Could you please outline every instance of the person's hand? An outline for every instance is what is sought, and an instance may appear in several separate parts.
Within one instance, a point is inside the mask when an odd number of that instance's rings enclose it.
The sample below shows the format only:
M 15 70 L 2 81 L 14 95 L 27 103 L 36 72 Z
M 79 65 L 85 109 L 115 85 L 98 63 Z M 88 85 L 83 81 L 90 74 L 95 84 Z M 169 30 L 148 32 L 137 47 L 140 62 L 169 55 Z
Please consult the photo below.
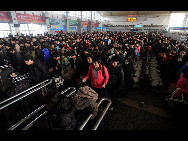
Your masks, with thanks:
M 13 78 L 17 76 L 16 73 L 12 73 L 11 76 Z
M 86 82 L 86 79 L 84 78 L 83 77 L 82 82 Z
M 91 117 L 91 119 L 94 119 L 97 115 L 97 113 L 93 113 Z
M 105 82 L 103 85 L 103 88 L 107 87 L 106 86 Z
M 50 67 L 49 72 L 52 72 L 53 70 L 53 68 L 51 68 Z

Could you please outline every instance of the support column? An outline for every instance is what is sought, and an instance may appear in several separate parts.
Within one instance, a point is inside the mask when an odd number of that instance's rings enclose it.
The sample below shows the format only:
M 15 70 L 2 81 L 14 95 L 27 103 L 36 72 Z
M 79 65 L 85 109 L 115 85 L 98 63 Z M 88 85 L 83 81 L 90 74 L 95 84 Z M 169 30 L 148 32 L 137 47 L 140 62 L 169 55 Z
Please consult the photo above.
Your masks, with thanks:
M 65 20 L 65 27 L 64 31 L 67 32 L 69 32 L 69 26 L 68 19 L 68 15 L 69 11 L 66 11 Z
M 77 28 L 78 34 L 81 34 L 82 22 L 82 10 L 81 13 L 81 18 L 78 18 L 78 24 Z
M 82 14 L 82 10 L 81 13 L 81 24 L 80 29 L 82 34 L 82 27 L 83 29 L 82 24 L 82 16 L 83 18 Z
M 14 11 L 10 11 L 9 14 L 12 20 L 12 23 L 10 25 L 11 32 L 13 36 L 18 34 L 19 36 L 20 34 L 19 27 L 14 27 L 14 24 L 18 24 L 18 22 L 16 16 L 16 12 Z
M 92 32 L 92 12 L 91 10 L 91 15 L 90 28 L 90 32 Z

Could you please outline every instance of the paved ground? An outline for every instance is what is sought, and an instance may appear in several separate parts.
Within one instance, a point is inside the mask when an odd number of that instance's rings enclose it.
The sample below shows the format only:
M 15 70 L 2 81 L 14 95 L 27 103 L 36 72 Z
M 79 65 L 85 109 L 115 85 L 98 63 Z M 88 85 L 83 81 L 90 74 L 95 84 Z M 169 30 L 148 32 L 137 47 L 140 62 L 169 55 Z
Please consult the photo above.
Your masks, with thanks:
M 188 127 L 188 117 L 184 115 L 188 112 L 188 108 L 184 105 L 179 105 L 173 110 L 170 109 L 166 103 L 165 99 L 166 95 L 164 93 L 165 88 L 161 92 L 157 93 L 145 91 L 141 89 L 136 89 L 138 90 L 132 90 L 125 94 L 125 98 L 121 99 L 118 104 L 114 108 L 114 110 L 109 112 L 108 125 L 106 129 L 107 130 L 168 130 L 187 129 Z M 159 75 L 156 71 L 155 69 L 156 65 L 155 66 L 154 60 L 152 60 L 151 64 L 151 75 L 153 79 L 153 83 L 157 84 L 156 81 L 158 79 Z M 139 63 L 137 66 L 137 71 L 139 72 L 135 73 L 139 76 L 139 73 L 141 65 Z M 134 79 L 138 81 L 138 78 Z

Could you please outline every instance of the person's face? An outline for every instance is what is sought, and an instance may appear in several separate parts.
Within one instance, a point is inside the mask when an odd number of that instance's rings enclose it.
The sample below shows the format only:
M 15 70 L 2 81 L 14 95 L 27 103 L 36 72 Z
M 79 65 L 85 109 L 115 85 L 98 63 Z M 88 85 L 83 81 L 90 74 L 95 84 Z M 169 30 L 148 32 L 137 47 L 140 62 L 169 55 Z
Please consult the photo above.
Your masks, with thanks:
M 12 54 L 14 54 L 15 51 L 13 50 L 9 52 Z
M 25 45 L 23 44 L 18 45 L 23 47 Z
M 110 54 L 111 50 L 107 50 L 107 53 Z
M 32 42 L 35 42 L 36 40 L 36 38 L 34 38 L 33 37 Z
M 186 52 L 182 51 L 184 52 L 180 52 L 180 56 L 183 57 L 186 55 Z
M 76 59 L 76 56 L 75 55 L 70 57 L 73 59 Z
M 59 57 L 55 57 L 54 59 L 56 60 L 60 60 L 60 55 Z
M 118 65 L 118 62 L 112 62 L 112 66 L 115 67 Z
M 51 48 L 53 48 L 54 50 L 55 47 L 52 43 Z
M 92 63 L 92 59 L 93 58 L 89 57 L 87 58 L 87 62 L 91 64 Z
M 118 55 L 119 55 L 119 51 L 115 50 L 115 54 Z
M 84 54 L 88 54 L 88 51 L 84 51 Z
M 27 65 L 31 65 L 35 62 L 32 60 L 28 60 L 30 61 L 25 61 L 25 64 Z
M 99 67 L 99 63 L 98 62 L 94 62 L 93 64 L 94 68 L 98 68 Z

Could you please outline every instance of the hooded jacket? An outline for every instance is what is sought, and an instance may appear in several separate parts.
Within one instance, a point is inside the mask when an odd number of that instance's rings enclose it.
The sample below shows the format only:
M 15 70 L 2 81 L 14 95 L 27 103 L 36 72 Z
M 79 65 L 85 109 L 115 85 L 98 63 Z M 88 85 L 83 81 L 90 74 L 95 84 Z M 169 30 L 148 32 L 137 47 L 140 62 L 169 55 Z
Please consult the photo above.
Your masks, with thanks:
M 109 87 L 114 89 L 121 90 L 123 88 L 124 84 L 124 72 L 122 67 L 121 64 L 117 64 L 119 65 L 115 67 L 111 66 L 109 69 L 109 73 L 110 77 L 108 85 Z
M 97 79 L 95 79 L 94 70 L 93 70 L 94 68 L 92 64 L 91 66 L 90 64 L 88 73 L 85 77 L 85 79 L 88 80 L 91 76 L 91 85 L 96 88 L 103 88 L 103 84 L 105 83 L 106 84 L 108 83 L 109 75 L 106 67 L 101 65 L 100 63 L 99 70 L 97 75 Z M 104 75 L 103 77 L 102 71 L 102 67 L 104 67 Z
M 177 88 L 182 88 L 174 95 L 179 96 L 181 96 L 182 92 L 184 95 L 184 97 L 188 99 L 188 82 L 185 77 L 184 78 L 182 74 L 181 77 L 178 81 L 176 87 Z

